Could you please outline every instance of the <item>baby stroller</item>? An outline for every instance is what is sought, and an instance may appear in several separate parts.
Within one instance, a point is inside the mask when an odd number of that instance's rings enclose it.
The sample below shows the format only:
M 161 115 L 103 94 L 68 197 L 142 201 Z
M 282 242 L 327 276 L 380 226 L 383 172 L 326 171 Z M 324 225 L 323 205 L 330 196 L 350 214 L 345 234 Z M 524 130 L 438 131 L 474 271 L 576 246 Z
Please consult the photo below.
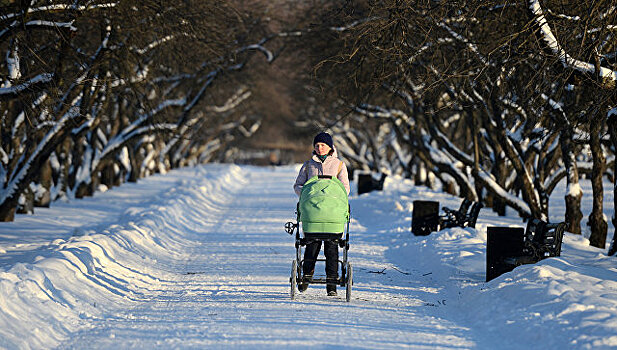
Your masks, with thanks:
M 290 294 L 292 301 L 295 297 L 298 283 L 334 284 L 346 287 L 346 301 L 350 302 L 353 279 L 352 265 L 347 261 L 349 246 L 349 235 L 350 207 L 348 202 L 347 193 L 342 183 L 336 177 L 320 175 L 311 178 L 304 184 L 296 212 L 297 216 L 296 222 L 286 222 L 285 231 L 291 235 L 295 234 L 296 257 L 292 262 L 291 276 L 290 280 L 291 288 Z M 302 248 L 316 241 L 322 242 L 327 241 L 333 242 L 343 249 L 343 258 L 337 262 L 340 266 L 340 274 L 334 282 L 331 278 L 322 278 L 318 276 L 305 276 L 302 269 L 304 262 Z M 299 222 L 302 222 L 302 234 L 300 233 Z M 317 259 L 317 261 L 325 261 L 325 259 Z

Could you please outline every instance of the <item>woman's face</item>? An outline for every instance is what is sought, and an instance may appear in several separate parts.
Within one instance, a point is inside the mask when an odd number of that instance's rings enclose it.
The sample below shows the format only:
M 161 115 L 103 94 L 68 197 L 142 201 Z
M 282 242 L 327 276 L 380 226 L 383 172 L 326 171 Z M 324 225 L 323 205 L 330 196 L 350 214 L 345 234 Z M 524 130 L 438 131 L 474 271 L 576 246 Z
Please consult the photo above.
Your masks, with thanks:
M 314 147 L 315 147 L 315 150 L 316 154 L 321 156 L 325 155 L 329 153 L 331 149 L 327 144 L 321 142 L 317 142 Z

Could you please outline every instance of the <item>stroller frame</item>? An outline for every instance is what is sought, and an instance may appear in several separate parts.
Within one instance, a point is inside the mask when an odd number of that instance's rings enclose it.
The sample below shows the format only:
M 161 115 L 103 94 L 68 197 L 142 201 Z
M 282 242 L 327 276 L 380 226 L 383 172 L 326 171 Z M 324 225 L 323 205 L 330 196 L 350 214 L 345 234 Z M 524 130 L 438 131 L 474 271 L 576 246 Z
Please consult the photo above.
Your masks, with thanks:
M 290 282 L 291 286 L 290 293 L 291 299 L 295 300 L 296 290 L 299 283 L 328 284 L 335 284 L 346 288 L 346 300 L 348 303 L 351 299 L 351 293 L 353 282 L 353 271 L 351 263 L 348 261 L 349 239 L 349 229 L 350 219 L 347 220 L 344 233 L 327 233 L 329 232 L 309 233 L 303 232 L 303 236 L 300 232 L 299 220 L 300 216 L 299 204 L 298 202 L 296 210 L 297 217 L 295 222 L 287 222 L 285 225 L 285 231 L 291 235 L 295 234 L 295 241 L 296 255 L 292 263 Z M 325 278 L 316 278 L 312 276 L 305 276 L 302 268 L 304 263 L 302 247 L 314 242 L 324 242 L 327 241 L 335 243 L 341 248 L 343 248 L 343 255 L 342 260 L 336 260 L 340 267 L 340 272 L 336 280 Z M 316 261 L 324 261 L 327 259 L 317 258 Z

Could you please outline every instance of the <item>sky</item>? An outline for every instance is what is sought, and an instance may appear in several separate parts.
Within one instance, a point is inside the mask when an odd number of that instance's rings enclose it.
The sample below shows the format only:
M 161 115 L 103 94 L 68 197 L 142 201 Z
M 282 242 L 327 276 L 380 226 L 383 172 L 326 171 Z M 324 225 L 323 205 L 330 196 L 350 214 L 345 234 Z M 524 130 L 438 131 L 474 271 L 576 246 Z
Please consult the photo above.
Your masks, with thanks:
M 587 235 L 565 234 L 561 256 L 519 267 L 486 283 L 485 279 L 486 229 L 490 226 L 525 227 L 525 223 L 512 212 L 502 218 L 484 207 L 475 228 L 449 228 L 422 237 L 410 233 L 413 200 L 439 200 L 441 207 L 457 208 L 461 199 L 423 187 L 415 187 L 407 178 L 387 177 L 383 191 L 357 195 L 352 182 L 349 260 L 354 273 L 351 301 L 346 303 L 344 289 L 340 287 L 336 297 L 327 296 L 324 285 L 310 285 L 307 291 L 290 298 L 290 268 L 295 255 L 294 240 L 283 231 L 284 223 L 293 220 L 297 199 L 292 187 L 299 166 L 263 167 L 211 164 L 156 175 L 78 200 L 52 202 L 51 208 L 36 208 L 34 215 L 18 215 L 14 222 L 0 223 L 0 348 L 12 349 L 207 348 L 235 348 L 472 349 L 512 349 L 529 348 L 604 349 L 617 348 L 617 263 L 602 250 L 588 246 Z M 552 222 L 562 217 L 564 185 L 557 189 L 550 202 Z M 591 209 L 590 184 L 583 182 L 583 210 L 586 217 Z M 612 192 L 605 199 L 607 217 L 612 216 Z M 323 273 L 323 265 L 318 265 L 315 273 Z

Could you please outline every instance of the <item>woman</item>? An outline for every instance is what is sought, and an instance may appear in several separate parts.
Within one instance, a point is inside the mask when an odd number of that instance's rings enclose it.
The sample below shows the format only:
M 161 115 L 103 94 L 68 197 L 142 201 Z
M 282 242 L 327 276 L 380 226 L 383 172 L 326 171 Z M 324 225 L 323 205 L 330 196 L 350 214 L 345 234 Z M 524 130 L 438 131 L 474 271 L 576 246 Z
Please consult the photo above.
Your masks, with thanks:
M 294 185 L 294 190 L 299 197 L 301 193 L 304 183 L 313 176 L 320 175 L 328 175 L 338 178 L 344 186 L 348 196 L 350 191 L 348 175 L 346 165 L 342 161 L 338 159 L 336 150 L 334 147 L 332 137 L 328 133 L 322 132 L 315 136 L 313 143 L 314 148 L 311 159 L 304 163 L 299 172 Z M 333 281 L 338 279 L 338 245 L 330 241 L 324 241 L 324 253 L 326 260 L 326 278 Z M 311 243 L 307 244 L 304 255 L 303 272 L 304 276 L 309 279 L 312 278 L 317 257 L 321 248 L 321 241 Z M 336 284 L 327 284 L 327 292 L 329 296 L 336 296 Z M 308 287 L 308 283 L 300 283 L 298 287 L 301 292 L 305 291 Z

